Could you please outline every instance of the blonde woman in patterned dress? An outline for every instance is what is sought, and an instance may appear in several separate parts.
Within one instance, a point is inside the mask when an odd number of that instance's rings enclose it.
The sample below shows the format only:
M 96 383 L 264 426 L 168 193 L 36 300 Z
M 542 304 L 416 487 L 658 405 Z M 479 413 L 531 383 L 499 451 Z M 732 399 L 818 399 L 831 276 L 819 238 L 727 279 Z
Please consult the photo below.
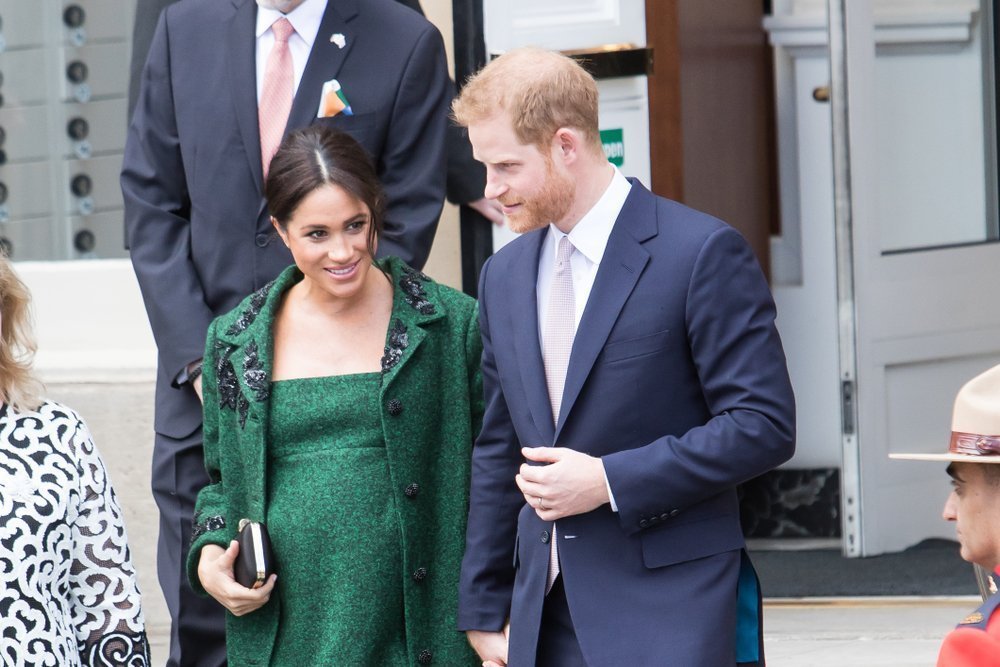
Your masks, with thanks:
M 28 320 L 29 293 L 12 268 L 8 259 L 0 255 L 0 462 L 0 664 L 10 667 L 146 667 L 150 661 L 135 572 L 131 563 L 121 511 L 102 460 L 82 419 L 71 409 L 40 397 L 41 385 L 32 375 L 31 360 L 35 347 Z

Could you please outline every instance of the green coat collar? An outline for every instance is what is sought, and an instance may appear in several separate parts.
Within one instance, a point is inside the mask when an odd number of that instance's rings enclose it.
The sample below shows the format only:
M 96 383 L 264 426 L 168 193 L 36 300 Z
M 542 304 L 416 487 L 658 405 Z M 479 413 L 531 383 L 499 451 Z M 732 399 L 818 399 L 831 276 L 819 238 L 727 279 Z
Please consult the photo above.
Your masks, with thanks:
M 302 273 L 292 264 L 274 280 L 247 297 L 238 307 L 220 319 L 216 327 L 215 362 L 221 412 L 232 410 L 232 434 L 243 442 L 241 447 L 250 461 L 255 461 L 260 473 L 259 481 L 262 488 L 266 472 L 266 440 L 268 429 L 270 387 L 273 362 L 273 323 L 285 292 L 302 279 Z M 389 272 L 393 285 L 392 315 L 381 362 L 382 378 L 380 398 L 384 400 L 384 394 L 415 353 L 426 335 L 425 328 L 444 317 L 447 312 L 437 284 L 396 258 L 379 259 L 379 265 Z M 266 489 L 249 489 L 249 498 L 261 498 L 261 516 Z

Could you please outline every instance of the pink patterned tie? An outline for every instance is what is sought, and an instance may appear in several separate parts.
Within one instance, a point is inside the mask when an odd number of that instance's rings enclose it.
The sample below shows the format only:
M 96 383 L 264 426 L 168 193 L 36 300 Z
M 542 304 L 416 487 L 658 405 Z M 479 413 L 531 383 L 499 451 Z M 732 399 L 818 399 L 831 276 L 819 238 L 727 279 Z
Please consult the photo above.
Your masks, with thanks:
M 554 422 L 558 423 L 564 386 L 575 333 L 575 302 L 572 271 L 570 258 L 575 249 L 566 235 L 559 241 L 543 335 L 543 349 L 545 373 Z M 553 522 L 550 551 L 550 559 L 545 594 L 550 591 L 560 571 L 558 556 L 556 527 Z
M 292 104 L 294 83 L 293 63 L 287 40 L 295 32 L 292 24 L 285 18 L 281 18 L 270 26 L 276 40 L 267 59 L 263 83 L 262 92 L 258 110 L 263 173 L 265 180 L 269 170 L 269 165 L 281 142 Z

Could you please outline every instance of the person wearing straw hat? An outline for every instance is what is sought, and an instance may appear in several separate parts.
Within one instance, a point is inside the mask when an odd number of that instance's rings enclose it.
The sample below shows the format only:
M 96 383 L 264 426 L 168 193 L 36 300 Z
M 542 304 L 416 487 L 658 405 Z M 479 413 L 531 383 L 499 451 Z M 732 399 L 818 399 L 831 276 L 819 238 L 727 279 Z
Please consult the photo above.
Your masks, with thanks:
M 891 454 L 890 458 L 916 460 L 948 461 L 947 473 L 951 477 L 953 488 L 945 503 L 942 514 L 945 520 L 955 522 L 962 558 L 985 569 L 1000 574 L 1000 464 L 1000 409 L 1000 364 L 971 379 L 958 391 L 953 410 L 952 433 L 948 452 L 936 454 Z M 947 635 L 939 652 L 937 667 L 1000 667 L 1000 612 L 1000 593 L 993 593 L 980 608 L 963 619 L 956 628 Z

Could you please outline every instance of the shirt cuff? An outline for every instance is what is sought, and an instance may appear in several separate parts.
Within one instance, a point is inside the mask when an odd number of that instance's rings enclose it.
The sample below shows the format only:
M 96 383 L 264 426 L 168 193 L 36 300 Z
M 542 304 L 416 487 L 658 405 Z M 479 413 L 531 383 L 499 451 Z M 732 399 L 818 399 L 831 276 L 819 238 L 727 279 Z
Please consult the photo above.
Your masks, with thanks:
M 618 508 L 613 495 L 602 460 L 602 470 L 611 508 L 613 512 L 618 513 Z
M 201 374 L 202 359 L 199 359 L 186 365 L 176 377 L 174 381 L 175 386 L 179 387 L 192 382 Z

